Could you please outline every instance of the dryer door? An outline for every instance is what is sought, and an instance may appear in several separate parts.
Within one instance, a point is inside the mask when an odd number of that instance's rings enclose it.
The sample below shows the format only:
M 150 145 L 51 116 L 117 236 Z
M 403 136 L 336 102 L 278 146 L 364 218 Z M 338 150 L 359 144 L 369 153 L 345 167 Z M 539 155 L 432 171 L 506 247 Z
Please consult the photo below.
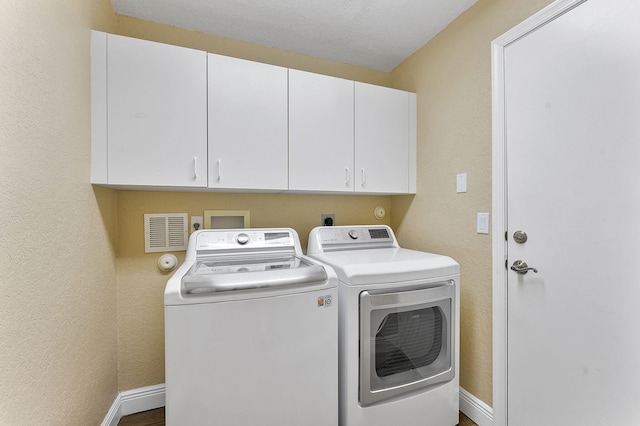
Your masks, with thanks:
M 362 292 L 360 298 L 360 403 L 365 406 L 406 393 L 419 390 L 452 380 L 455 375 L 454 325 L 455 291 L 454 281 L 445 281 L 428 288 L 406 291 L 382 293 Z

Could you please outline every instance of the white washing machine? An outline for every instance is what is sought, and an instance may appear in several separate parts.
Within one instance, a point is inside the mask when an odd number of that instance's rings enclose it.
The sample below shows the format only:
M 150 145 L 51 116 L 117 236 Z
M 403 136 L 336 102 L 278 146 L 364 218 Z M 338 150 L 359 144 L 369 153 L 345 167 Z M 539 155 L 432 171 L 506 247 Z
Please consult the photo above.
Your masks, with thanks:
M 337 226 L 315 228 L 310 233 L 307 255 L 329 265 L 336 271 L 339 281 L 339 421 L 341 426 L 452 426 L 458 424 L 459 406 L 459 265 L 449 257 L 401 248 L 389 226 Z
M 293 229 L 239 229 L 235 230 L 203 230 L 194 232 L 190 238 L 185 261 L 168 281 L 165 292 L 166 424 L 170 426 L 195 425 L 246 426 L 338 426 L 337 278 L 332 269 L 303 255 L 298 236 Z

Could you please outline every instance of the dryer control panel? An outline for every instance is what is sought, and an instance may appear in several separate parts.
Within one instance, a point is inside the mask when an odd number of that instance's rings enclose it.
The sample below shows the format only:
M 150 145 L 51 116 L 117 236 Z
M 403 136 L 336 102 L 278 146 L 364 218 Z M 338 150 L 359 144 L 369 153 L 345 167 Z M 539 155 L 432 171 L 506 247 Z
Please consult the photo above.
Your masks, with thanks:
M 321 227 L 314 228 L 311 232 L 309 239 L 308 253 L 319 253 L 323 252 L 347 249 L 351 250 L 360 248 L 363 249 L 399 247 L 399 246 L 391 228 L 385 225 L 374 226 L 361 225 L 357 226 L 343 226 Z

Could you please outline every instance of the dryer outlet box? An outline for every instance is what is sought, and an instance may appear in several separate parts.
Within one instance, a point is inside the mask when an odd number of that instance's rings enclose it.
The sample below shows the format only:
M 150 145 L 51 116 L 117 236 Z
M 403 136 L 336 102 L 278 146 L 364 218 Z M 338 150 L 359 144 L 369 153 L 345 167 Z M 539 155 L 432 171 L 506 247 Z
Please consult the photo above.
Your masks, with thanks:
M 203 216 L 191 216 L 191 226 L 190 231 L 191 233 L 198 230 L 203 229 Z
M 322 214 L 321 217 L 321 226 L 334 226 L 335 224 L 335 214 Z

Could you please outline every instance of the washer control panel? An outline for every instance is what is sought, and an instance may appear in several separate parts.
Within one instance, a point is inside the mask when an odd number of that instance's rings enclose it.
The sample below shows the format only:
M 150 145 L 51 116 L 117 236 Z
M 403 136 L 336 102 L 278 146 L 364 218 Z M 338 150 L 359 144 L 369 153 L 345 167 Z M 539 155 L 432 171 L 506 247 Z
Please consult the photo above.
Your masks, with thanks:
M 235 250 L 242 251 L 260 249 L 291 249 L 295 248 L 297 240 L 297 236 L 293 230 L 289 229 L 237 229 L 233 230 L 205 230 L 197 231 L 196 240 L 196 251 L 201 252 L 205 251 L 209 252 L 213 250 L 218 251 L 231 251 Z

